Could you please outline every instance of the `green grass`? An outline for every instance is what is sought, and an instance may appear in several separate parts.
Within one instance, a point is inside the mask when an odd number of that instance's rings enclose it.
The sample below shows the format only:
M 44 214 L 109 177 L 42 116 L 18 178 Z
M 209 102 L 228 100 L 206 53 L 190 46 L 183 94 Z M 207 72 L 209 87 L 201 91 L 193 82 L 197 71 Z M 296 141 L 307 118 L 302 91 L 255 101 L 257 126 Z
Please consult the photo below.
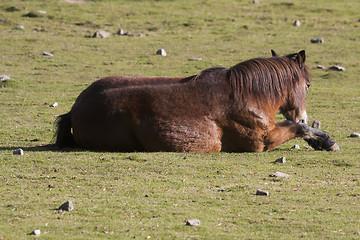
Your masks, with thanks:
M 255 5 L 248 1 L 223 0 L 211 1 L 90 1 L 83 4 L 70 4 L 59 0 L 39 1 L 3 0 L 0 4 L 0 37 L 0 75 L 7 74 L 12 80 L 0 86 L 0 239 L 30 239 L 29 233 L 36 228 L 42 230 L 39 239 L 313 239 L 360 239 L 360 192 L 359 139 L 348 137 L 351 132 L 360 132 L 360 83 L 359 78 L 360 2 L 355 0 L 343 1 L 283 1 L 267 0 Z M 121 75 L 188 76 L 212 66 L 228 67 L 248 58 L 270 56 L 271 49 L 283 54 L 306 50 L 308 64 L 312 71 L 313 81 L 307 97 L 307 109 L 310 120 L 320 120 L 323 128 L 335 139 L 342 150 L 338 152 L 319 152 L 306 148 L 306 143 L 300 139 L 293 140 L 267 153 L 225 153 L 203 154 L 168 153 L 115 153 L 80 151 L 45 151 L 41 146 L 49 143 L 53 137 L 55 116 L 69 111 L 79 93 L 95 80 L 108 75 Z M 55 209 L 68 199 L 74 203 L 75 211 L 58 213 Z M 336 64 L 346 67 L 345 73 L 316 69 L 317 64 L 329 67 Z M 97 39 L 89 37 L 99 28 L 111 32 L 109 39 Z M 289 174 L 290 179 L 274 179 L 268 175 L 277 171 Z M 201 220 L 200 227 L 185 227 L 185 221 L 194 218 Z M 119 28 L 132 32 L 134 36 L 128 37 L 115 35 Z M 30 12 L 36 13 L 46 9 L 46 14 L 33 18 L 22 16 Z M 255 196 L 256 189 L 270 191 L 270 197 Z M 324 37 L 325 44 L 310 44 L 310 38 Z M 158 48 L 164 48 L 169 54 L 165 57 L 154 55 Z M 25 156 L 15 156 L 11 153 L 17 148 L 24 148 Z M 275 159 L 285 156 L 288 160 L 284 165 L 274 164 Z M 292 26 L 296 18 L 302 22 L 301 28 Z M 204 61 L 190 62 L 188 58 L 202 57 Z M 42 56 L 43 51 L 53 53 L 54 57 Z M 300 144 L 301 150 L 289 149 L 295 144 Z M 59 106 L 54 108 L 48 106 L 58 101 Z M 24 30 L 14 29 L 18 25 L 24 25 Z M 16 7 L 18 11 L 9 11 L 9 7 Z

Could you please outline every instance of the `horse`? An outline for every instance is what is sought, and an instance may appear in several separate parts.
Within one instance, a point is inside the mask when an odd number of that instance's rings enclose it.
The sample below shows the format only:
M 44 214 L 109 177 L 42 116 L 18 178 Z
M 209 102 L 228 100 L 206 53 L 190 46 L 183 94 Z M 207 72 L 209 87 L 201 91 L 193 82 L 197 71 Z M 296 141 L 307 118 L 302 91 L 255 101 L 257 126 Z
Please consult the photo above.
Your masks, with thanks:
M 206 69 L 195 75 L 183 78 L 136 76 L 109 76 L 96 81 L 80 94 L 69 112 L 58 117 L 55 145 L 61 148 L 82 148 L 98 151 L 132 152 L 137 151 L 193 152 L 204 153 L 225 151 L 226 152 L 255 152 L 268 151 L 294 138 L 302 138 L 316 150 L 338 151 L 339 147 L 327 133 L 308 126 L 305 99 L 310 84 L 308 67 L 305 63 L 306 58 L 304 49 L 297 53 L 280 56 L 273 51 L 272 58 L 255 58 L 241 62 L 229 68 L 217 67 Z M 275 122 L 275 115 L 279 110 L 287 120 Z

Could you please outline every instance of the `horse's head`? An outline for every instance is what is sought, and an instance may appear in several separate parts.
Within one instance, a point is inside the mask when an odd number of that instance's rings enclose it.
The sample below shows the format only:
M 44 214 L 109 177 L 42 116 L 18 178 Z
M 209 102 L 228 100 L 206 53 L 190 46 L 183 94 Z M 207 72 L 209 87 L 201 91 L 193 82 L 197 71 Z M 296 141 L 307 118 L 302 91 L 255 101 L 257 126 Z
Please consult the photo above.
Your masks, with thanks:
M 294 68 L 294 77 L 293 81 L 297 84 L 294 84 L 292 91 L 290 91 L 287 101 L 280 107 L 280 111 L 285 117 L 288 120 L 294 121 L 298 123 L 299 122 L 307 124 L 308 120 L 306 109 L 305 99 L 307 91 L 310 86 L 309 76 L 306 64 L 305 63 L 306 58 L 304 49 L 298 53 L 296 53 L 284 56 L 286 58 L 288 58 Z M 278 55 L 272 50 L 273 57 L 278 57 Z

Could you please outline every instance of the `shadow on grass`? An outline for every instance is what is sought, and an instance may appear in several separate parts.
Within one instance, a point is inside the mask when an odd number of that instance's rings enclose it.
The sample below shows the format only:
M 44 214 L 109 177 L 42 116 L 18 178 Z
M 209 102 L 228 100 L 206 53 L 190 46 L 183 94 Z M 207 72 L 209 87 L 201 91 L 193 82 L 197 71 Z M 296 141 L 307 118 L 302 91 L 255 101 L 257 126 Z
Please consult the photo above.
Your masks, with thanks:
M 45 151 L 60 152 L 81 152 L 90 151 L 90 150 L 78 148 L 60 148 L 58 147 L 54 144 L 48 144 L 44 145 L 29 147 L 20 147 L 18 146 L 14 147 L 10 146 L 6 147 L 0 146 L 0 151 L 13 151 L 20 148 L 24 151 L 33 152 L 41 152 Z

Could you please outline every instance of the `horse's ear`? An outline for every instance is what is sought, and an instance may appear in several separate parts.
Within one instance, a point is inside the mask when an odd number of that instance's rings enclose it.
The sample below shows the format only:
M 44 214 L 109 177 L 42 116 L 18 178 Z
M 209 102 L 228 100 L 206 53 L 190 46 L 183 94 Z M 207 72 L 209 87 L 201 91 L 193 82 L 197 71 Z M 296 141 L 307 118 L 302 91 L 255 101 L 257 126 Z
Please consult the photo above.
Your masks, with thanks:
M 303 50 L 299 52 L 299 54 L 301 57 L 302 63 L 305 63 L 306 58 L 305 54 L 305 50 Z
M 273 50 L 271 50 L 272 56 L 275 57 L 280 56 Z
M 305 51 L 303 50 L 298 53 L 291 54 L 287 56 L 289 58 L 297 63 L 301 69 L 304 67 L 305 59 L 306 59 L 305 55 Z

